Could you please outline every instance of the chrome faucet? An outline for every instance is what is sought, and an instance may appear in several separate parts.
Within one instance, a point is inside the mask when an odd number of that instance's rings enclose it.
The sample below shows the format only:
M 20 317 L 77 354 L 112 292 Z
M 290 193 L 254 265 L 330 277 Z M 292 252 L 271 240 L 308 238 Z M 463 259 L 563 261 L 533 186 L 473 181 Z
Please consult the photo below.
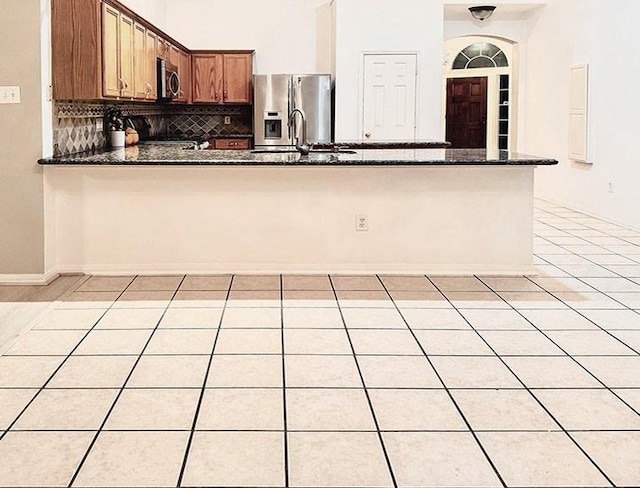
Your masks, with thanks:
M 295 145 L 296 149 L 300 152 L 301 155 L 308 155 L 310 151 L 310 147 L 307 141 L 306 132 L 306 121 L 304 111 L 298 108 L 294 108 L 291 112 L 289 116 L 288 124 L 289 128 L 289 137 L 291 138 L 295 137 L 296 144 Z M 295 127 L 294 123 L 296 118 L 296 114 L 300 114 L 302 121 L 302 144 L 300 144 L 300 139 L 295 132 L 294 127 Z

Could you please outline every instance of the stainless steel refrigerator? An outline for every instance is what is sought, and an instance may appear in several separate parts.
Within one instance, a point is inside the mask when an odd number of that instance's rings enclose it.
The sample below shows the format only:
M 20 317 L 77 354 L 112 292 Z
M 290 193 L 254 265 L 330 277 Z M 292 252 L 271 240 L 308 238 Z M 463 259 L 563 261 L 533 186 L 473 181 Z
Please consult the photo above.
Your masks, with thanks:
M 281 75 L 254 75 L 254 137 L 256 146 L 286 146 L 295 144 L 295 138 L 289 137 L 290 133 L 288 122 L 291 112 L 297 108 L 303 111 L 305 115 L 307 143 L 331 142 L 332 134 L 331 75 L 326 74 L 308 75 L 302 75 L 280 74 Z M 292 128 L 295 134 L 302 135 L 301 118 L 297 116 Z

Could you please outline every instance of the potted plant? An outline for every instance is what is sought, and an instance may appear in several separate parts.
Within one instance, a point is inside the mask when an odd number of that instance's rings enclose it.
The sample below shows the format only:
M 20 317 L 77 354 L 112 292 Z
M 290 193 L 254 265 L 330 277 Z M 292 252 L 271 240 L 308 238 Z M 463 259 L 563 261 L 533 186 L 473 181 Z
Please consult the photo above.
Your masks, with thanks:
M 109 108 L 105 111 L 104 118 L 105 122 L 104 124 L 106 128 L 110 145 L 113 147 L 125 147 L 124 117 L 119 107 L 114 106 Z

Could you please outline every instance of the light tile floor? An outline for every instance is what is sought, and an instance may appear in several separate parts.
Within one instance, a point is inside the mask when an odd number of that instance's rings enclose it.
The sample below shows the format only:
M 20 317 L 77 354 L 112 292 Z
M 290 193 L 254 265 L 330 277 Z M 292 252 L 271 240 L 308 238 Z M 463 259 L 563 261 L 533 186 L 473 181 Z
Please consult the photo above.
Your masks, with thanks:
M 538 277 L 247 276 L 90 277 L 0 357 L 0 486 L 163 487 L 192 486 L 225 487 L 591 487 L 640 486 L 640 233 L 539 200 L 536 205 L 535 246 Z

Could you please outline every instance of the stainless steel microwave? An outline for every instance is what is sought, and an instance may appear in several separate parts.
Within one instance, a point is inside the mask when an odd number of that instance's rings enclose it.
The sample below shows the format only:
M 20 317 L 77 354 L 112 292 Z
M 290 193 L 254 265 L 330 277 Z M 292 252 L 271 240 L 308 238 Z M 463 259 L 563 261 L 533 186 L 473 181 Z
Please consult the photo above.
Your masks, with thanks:
M 164 59 L 158 58 L 157 61 L 158 96 L 158 100 L 168 101 L 173 99 L 179 97 L 181 89 L 181 82 L 177 67 Z

